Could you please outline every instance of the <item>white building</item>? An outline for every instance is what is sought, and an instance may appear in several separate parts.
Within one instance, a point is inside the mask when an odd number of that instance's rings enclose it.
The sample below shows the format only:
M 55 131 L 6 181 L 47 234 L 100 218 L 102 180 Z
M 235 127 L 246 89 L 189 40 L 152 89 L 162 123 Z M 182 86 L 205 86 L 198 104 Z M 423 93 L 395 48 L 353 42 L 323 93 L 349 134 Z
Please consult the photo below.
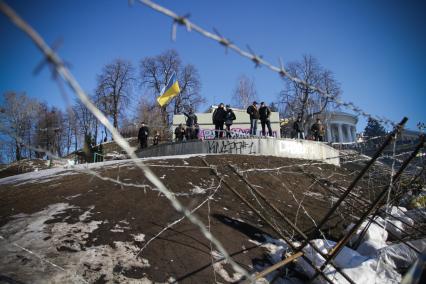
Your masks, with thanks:
M 235 114 L 236 119 L 231 127 L 231 134 L 233 138 L 236 138 L 248 136 L 250 132 L 250 118 L 245 109 L 232 108 Z M 200 130 L 199 137 L 203 139 L 214 139 L 215 135 L 215 127 L 212 121 L 212 117 L 213 113 L 217 106 L 212 106 L 204 113 L 196 113 Z M 273 132 L 273 136 L 279 138 L 280 136 L 280 129 L 279 112 L 272 112 L 270 117 L 271 127 Z M 173 130 L 181 123 L 185 125 L 186 123 L 186 116 L 182 114 L 178 114 L 173 116 Z M 258 120 L 257 131 L 257 135 L 260 136 L 261 134 L 261 127 L 260 120 Z M 266 126 L 266 135 L 268 131 Z
M 357 116 L 348 113 L 340 112 L 326 112 L 319 115 L 309 118 L 305 124 L 305 138 L 312 134 L 310 132 L 311 125 L 315 122 L 317 118 L 320 118 L 325 128 L 326 132 L 324 138 L 326 142 L 335 143 L 351 143 L 356 142 L 356 125 L 358 121 Z

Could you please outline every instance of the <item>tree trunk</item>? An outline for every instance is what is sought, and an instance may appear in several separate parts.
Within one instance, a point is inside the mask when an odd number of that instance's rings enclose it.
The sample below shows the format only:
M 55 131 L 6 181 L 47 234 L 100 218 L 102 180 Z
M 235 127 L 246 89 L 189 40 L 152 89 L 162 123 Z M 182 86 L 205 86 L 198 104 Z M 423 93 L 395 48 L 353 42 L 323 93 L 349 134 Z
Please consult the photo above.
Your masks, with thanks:
M 27 146 L 29 154 L 29 159 L 32 159 L 31 146 L 31 128 L 29 128 L 28 139 L 28 148 Z
M 98 141 L 97 139 L 98 133 L 98 121 L 96 118 L 95 123 L 95 132 L 94 134 L 95 144 L 99 143 L 96 141 Z
M 18 142 L 19 141 L 15 141 L 16 151 L 16 160 L 19 161 L 22 159 L 20 146 Z
M 107 128 L 108 127 L 104 126 L 105 136 L 106 139 L 107 137 Z M 104 140 L 104 137 L 103 138 Z
M 119 113 L 118 104 L 118 100 L 116 99 L 114 99 L 113 116 L 113 123 L 114 129 L 115 127 L 118 131 L 118 111 Z
M 309 96 L 309 92 L 310 91 L 306 90 L 305 89 L 302 101 L 302 107 L 300 111 L 299 116 L 300 116 L 302 120 L 302 122 L 305 114 L 305 112 L 306 104 L 308 100 Z

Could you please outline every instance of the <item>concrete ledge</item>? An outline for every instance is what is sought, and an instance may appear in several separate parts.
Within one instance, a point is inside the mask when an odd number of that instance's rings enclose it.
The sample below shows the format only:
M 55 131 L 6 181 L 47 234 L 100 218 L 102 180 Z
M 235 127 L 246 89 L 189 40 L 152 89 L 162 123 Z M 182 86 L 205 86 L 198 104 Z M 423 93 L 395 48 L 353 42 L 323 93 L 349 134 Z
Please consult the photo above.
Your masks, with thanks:
M 137 155 L 141 157 L 170 156 L 174 155 L 197 154 L 229 154 L 266 155 L 290 158 L 312 160 L 316 160 L 339 166 L 339 151 L 323 143 L 314 141 L 307 140 L 264 138 L 251 138 L 249 139 L 224 139 L 200 141 L 193 141 L 164 144 L 150 147 L 141 151 Z

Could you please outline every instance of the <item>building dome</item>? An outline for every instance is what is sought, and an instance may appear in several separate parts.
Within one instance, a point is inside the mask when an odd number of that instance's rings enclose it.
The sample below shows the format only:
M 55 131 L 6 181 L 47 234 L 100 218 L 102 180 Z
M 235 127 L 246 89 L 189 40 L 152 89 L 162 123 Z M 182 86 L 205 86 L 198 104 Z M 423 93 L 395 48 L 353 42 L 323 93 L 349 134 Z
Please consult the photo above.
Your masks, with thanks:
M 324 137 L 327 142 L 334 143 L 352 143 L 356 142 L 356 125 L 358 121 L 358 117 L 352 114 L 347 113 L 343 112 L 325 112 L 313 117 L 309 117 L 306 124 L 308 126 L 305 131 L 309 134 L 310 126 L 314 123 L 317 118 L 320 118 L 325 127 L 326 132 Z

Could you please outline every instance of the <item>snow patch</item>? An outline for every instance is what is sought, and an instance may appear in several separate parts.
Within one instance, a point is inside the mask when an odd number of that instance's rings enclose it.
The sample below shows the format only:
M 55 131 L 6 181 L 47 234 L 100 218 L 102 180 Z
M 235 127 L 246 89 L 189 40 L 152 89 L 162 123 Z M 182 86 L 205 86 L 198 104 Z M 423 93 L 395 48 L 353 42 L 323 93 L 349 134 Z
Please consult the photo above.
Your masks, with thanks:
M 43 210 L 32 214 L 21 214 L 13 216 L 13 219 L 0 228 L 0 234 L 4 239 L 0 239 L 0 267 L 16 280 L 27 283 L 79 283 L 86 282 L 93 283 L 102 278 L 105 282 L 133 283 L 135 279 L 128 278 L 122 274 L 117 273 L 117 267 L 124 270 L 150 267 L 149 260 L 136 256 L 141 249 L 131 243 L 115 241 L 113 247 L 108 245 L 86 246 L 91 234 L 98 228 L 102 221 L 78 222 L 71 224 L 64 222 L 54 222 L 58 215 L 68 210 L 77 208 L 66 203 L 58 203 L 49 206 Z M 93 207 L 79 216 L 79 220 L 87 220 Z M 147 278 L 137 279 L 137 283 L 153 283 Z M 31 254 L 16 246 L 20 246 L 32 252 Z M 136 239 L 143 239 L 143 235 L 136 235 Z
M 220 275 L 224 280 L 228 282 L 233 283 L 237 282 L 241 280 L 243 276 L 241 273 L 235 272 L 231 275 L 229 273 L 223 266 L 227 264 L 227 260 L 223 259 L 223 255 L 217 251 L 213 250 L 214 251 L 211 251 L 212 256 L 215 261 L 213 265 L 213 267 L 214 271 Z
M 379 262 L 378 259 L 366 257 L 351 249 L 346 247 L 344 247 L 334 260 L 334 263 L 339 267 L 356 283 L 400 283 L 401 279 L 401 275 L 392 267 L 384 262 Z M 305 256 L 318 266 L 320 266 L 324 263 L 325 259 L 308 244 L 303 250 L 305 252 Z M 320 249 L 323 253 L 327 254 L 336 244 L 335 242 L 329 240 L 325 241 L 321 239 L 311 240 L 311 243 Z M 334 269 L 331 265 L 327 265 L 323 273 L 337 283 L 347 283 L 346 279 Z M 315 273 L 314 269 L 305 261 L 302 259 L 297 263 L 308 276 L 313 276 Z M 328 283 L 319 277 L 318 277 L 316 282 L 321 283 Z
M 145 234 L 144 234 L 140 233 L 142 234 L 138 234 L 136 235 L 132 234 L 132 237 L 133 235 L 135 241 L 138 242 L 144 242 L 145 240 Z
M 95 206 L 91 205 L 93 206 L 90 206 L 88 210 L 83 213 L 83 214 L 79 216 L 79 220 L 81 221 L 85 221 L 85 220 L 93 215 L 93 213 L 89 212 L 95 208 Z
M 202 194 L 206 193 L 207 189 L 199 187 L 200 186 L 196 186 L 190 190 L 193 194 Z

